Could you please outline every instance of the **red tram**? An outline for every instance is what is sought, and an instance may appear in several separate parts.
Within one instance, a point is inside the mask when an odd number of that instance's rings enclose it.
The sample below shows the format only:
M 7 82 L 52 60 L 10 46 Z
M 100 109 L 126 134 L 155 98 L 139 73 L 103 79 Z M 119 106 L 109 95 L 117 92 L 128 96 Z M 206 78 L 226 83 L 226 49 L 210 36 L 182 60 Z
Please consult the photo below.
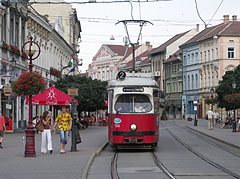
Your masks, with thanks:
M 151 78 L 139 77 L 124 77 L 121 79 L 114 80 L 109 83 L 108 89 L 109 123 L 108 134 L 109 140 L 115 147 L 120 148 L 153 148 L 157 145 L 159 137 L 159 118 L 160 120 L 159 111 L 159 94 L 160 89 L 156 81 Z

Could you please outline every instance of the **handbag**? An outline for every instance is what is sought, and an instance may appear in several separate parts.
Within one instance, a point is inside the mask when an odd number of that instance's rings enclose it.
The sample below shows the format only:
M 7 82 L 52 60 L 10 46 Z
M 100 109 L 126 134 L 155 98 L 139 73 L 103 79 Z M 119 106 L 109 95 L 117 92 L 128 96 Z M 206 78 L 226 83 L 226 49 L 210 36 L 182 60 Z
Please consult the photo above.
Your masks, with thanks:
M 41 132 L 43 132 L 44 128 L 43 123 L 41 120 L 36 126 L 36 129 Z

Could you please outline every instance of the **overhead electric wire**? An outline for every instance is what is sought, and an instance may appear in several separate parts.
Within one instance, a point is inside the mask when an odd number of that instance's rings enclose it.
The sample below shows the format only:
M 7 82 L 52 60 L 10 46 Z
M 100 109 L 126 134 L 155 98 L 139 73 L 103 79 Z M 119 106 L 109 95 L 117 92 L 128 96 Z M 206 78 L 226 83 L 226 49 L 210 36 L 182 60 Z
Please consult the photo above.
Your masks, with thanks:
M 118 3 L 127 3 L 131 1 L 129 0 L 114 0 L 112 1 L 66 1 L 68 2 L 64 1 L 57 2 L 47 1 L 43 2 L 37 1 L 27 2 L 29 1 L 1 1 L 2 4 L 94 4 L 99 3 L 103 4 Z M 158 2 L 163 1 L 173 1 L 171 0 L 140 0 L 141 3 Z M 135 3 L 139 3 L 139 0 L 132 0 L 131 2 Z
M 206 28 L 207 28 L 207 24 L 206 23 L 202 18 L 200 15 L 198 8 L 197 1 L 198 0 L 195 0 L 195 4 L 197 13 L 202 22 L 204 23 L 205 27 Z
M 209 22 L 207 25 L 208 26 L 218 11 L 222 4 L 224 0 L 222 0 L 214 13 Z
M 132 20 L 134 20 L 133 15 L 133 6 L 131 1 L 129 1 L 129 2 L 131 6 L 131 16 Z

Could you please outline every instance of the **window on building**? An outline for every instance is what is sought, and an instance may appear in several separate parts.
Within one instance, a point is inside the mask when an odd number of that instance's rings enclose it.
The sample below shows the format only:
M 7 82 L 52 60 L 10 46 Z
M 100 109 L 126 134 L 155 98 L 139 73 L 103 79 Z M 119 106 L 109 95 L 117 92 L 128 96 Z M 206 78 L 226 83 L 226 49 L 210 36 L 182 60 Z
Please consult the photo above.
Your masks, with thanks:
M 216 59 L 214 57 L 214 49 L 212 49 L 212 60 Z
M 19 23 L 17 20 L 15 25 L 16 25 L 15 29 L 16 27 L 15 38 L 15 44 L 18 48 L 19 46 Z
M 200 53 L 200 60 L 202 63 L 203 59 L 203 55 L 201 51 Z
M 207 59 L 207 53 L 208 52 L 204 51 L 204 60 L 206 63 Z
M 228 58 L 234 58 L 234 47 L 229 47 L 228 50 Z
M 190 62 L 190 54 L 188 54 L 187 64 L 191 63 Z
M 195 55 L 195 61 L 198 62 L 198 52 L 196 52 Z
M 191 63 L 195 62 L 194 61 L 194 53 L 192 53 L 191 57 L 192 55 Z
M 205 72 L 205 79 L 204 83 L 205 82 L 204 86 L 206 89 L 207 85 L 207 74 Z
M 192 75 L 192 83 L 191 88 L 194 89 L 194 75 Z
M 198 86 L 198 75 L 196 73 L 195 78 L 195 87 L 197 90 Z
M 2 18 L 2 35 L 1 33 L 2 37 L 2 39 L 5 43 L 6 41 L 6 28 L 7 30 L 6 23 L 6 14 L 4 14 L 4 16 Z
M 214 86 L 214 72 L 212 72 L 212 86 Z
M 210 58 L 210 50 L 208 50 L 208 61 L 212 60 Z
M 202 88 L 203 84 L 203 75 L 201 73 L 200 78 L 200 88 Z
M 184 55 L 183 60 L 183 64 L 185 67 L 186 63 L 186 55 Z
M 218 48 L 216 48 L 216 59 L 218 59 Z
M 187 86 L 186 76 L 184 74 L 184 83 L 183 90 L 186 90 Z
M 210 72 L 208 72 L 208 87 L 210 87 Z
M 13 14 L 11 14 L 12 18 L 10 20 L 10 44 L 13 45 L 14 45 L 14 33 L 15 35 L 14 28 L 14 23 Z
M 188 91 L 190 88 L 190 76 L 188 74 Z

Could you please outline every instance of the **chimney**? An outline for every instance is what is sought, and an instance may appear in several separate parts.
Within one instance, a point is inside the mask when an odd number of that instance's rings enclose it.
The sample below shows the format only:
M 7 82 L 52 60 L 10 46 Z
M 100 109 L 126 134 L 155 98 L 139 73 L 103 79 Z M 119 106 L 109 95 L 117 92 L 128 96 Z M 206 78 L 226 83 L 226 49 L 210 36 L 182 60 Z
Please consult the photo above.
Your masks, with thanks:
M 232 21 L 237 21 L 237 15 L 233 15 L 232 17 Z
M 199 32 L 199 24 L 196 24 L 196 31 Z
M 228 23 L 229 21 L 229 15 L 225 15 L 223 16 L 224 20 L 224 24 Z
M 146 41 L 145 43 L 147 47 L 147 48 L 149 52 L 152 48 L 152 46 L 149 41 Z

